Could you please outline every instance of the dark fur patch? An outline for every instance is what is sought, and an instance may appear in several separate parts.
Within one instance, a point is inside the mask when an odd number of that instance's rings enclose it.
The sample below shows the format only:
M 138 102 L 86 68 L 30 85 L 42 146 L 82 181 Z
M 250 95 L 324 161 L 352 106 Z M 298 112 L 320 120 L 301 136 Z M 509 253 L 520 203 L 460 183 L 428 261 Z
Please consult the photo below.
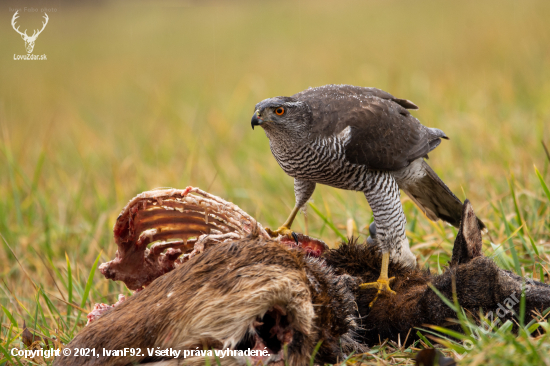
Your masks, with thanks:
M 481 309 L 492 312 L 503 322 L 514 317 L 513 312 L 519 313 L 519 303 L 508 300 L 520 298 L 524 279 L 500 268 L 490 259 L 482 255 L 480 229 L 470 204 L 466 201 L 461 226 L 454 245 L 452 261 L 442 275 L 435 275 L 426 270 L 410 270 L 390 263 L 389 275 L 396 277 L 392 287 L 398 294 L 381 293 L 371 309 L 369 305 L 375 295 L 375 289 L 360 290 L 359 283 L 376 281 L 380 272 L 381 257 L 374 246 L 358 244 L 355 240 L 325 252 L 321 258 L 309 257 L 297 249 L 291 249 L 275 241 L 253 238 L 212 246 L 173 271 L 157 279 L 149 286 L 86 327 L 68 345 L 72 348 L 121 349 L 128 347 L 145 349 L 159 346 L 168 347 L 185 344 L 193 347 L 222 348 L 227 329 L 231 335 L 243 328 L 244 319 L 255 319 L 258 324 L 241 337 L 236 347 L 250 347 L 259 337 L 277 352 L 281 339 L 271 339 L 273 334 L 282 334 L 282 339 L 292 333 L 292 339 L 288 345 L 288 365 L 307 365 L 316 343 L 322 341 L 315 363 L 333 363 L 352 351 L 360 352 L 386 338 L 408 344 L 417 338 L 414 328 L 430 324 L 460 330 L 451 320 L 457 316 L 430 287 L 430 283 L 450 300 L 455 292 L 459 303 L 474 318 Z M 157 360 L 151 356 L 139 357 L 58 357 L 54 365 L 125 365 Z M 526 292 L 526 313 L 528 317 L 550 307 L 550 286 L 533 280 Z M 202 323 L 189 330 L 188 322 L 201 316 L 214 320 L 228 313 L 230 307 L 235 305 L 217 334 L 201 335 L 212 323 Z M 279 289 L 275 298 L 253 297 L 259 293 L 272 294 Z M 262 314 L 252 312 L 258 304 L 267 306 Z M 188 333 L 178 332 L 184 327 Z M 289 297 L 289 291 L 298 291 Z

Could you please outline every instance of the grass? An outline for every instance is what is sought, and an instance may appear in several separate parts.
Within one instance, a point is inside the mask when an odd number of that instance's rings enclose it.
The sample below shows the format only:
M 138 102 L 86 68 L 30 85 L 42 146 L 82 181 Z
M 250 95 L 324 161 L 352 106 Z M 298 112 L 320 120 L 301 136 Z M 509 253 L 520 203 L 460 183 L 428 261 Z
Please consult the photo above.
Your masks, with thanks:
M 67 344 L 85 323 L 85 313 L 97 302 L 113 303 L 118 293 L 129 293 L 122 285 L 102 279 L 95 265 L 113 258 L 116 249 L 111 232 L 117 214 L 131 197 L 142 191 L 161 186 L 198 186 L 237 204 L 271 228 L 283 222 L 293 203 L 293 181 L 277 166 L 261 130 L 251 131 L 249 122 L 256 102 L 275 95 L 290 95 L 311 86 L 335 83 L 375 86 L 415 102 L 421 109 L 414 113 L 425 125 L 440 128 L 451 138 L 430 155 L 430 164 L 460 198 L 469 198 L 490 231 L 484 238 L 484 252 L 502 267 L 549 282 L 550 263 L 550 163 L 541 141 L 550 146 L 550 35 L 550 3 L 544 0 L 443 2 L 425 0 L 411 1 L 333 1 L 200 3 L 195 4 L 102 2 L 99 6 L 58 3 L 47 27 L 37 40 L 34 54 L 47 54 L 48 61 L 13 61 L 10 54 L 25 54 L 23 42 L 16 33 L 7 31 L 0 41 L 4 61 L 0 70 L 0 293 L 0 353 L 20 344 L 23 320 L 30 331 Z M 300 214 L 294 228 L 337 245 L 342 235 L 353 233 L 366 237 L 372 216 L 363 195 L 319 186 L 306 221 Z M 485 338 L 473 338 L 474 349 L 460 356 L 453 342 L 444 351 L 461 359 L 462 364 L 501 364 L 512 352 L 548 355 L 548 338 L 524 329 L 518 338 L 502 327 Z M 407 198 L 403 197 L 412 249 L 421 265 L 438 272 L 450 258 L 455 229 L 426 220 Z M 408 349 L 384 341 L 363 357 L 366 364 L 409 364 L 414 349 L 430 346 L 428 337 Z M 40 13 L 23 13 L 19 22 L 30 29 L 40 22 Z

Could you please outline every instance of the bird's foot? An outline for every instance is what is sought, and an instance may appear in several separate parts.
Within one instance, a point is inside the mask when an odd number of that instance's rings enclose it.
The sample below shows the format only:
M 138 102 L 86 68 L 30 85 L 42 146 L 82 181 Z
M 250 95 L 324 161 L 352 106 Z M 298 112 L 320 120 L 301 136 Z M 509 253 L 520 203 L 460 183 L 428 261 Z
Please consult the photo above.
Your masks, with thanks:
M 372 307 L 374 303 L 377 299 L 379 295 L 382 291 L 387 291 L 394 295 L 397 293 L 390 288 L 390 283 L 396 278 L 394 277 L 388 278 L 384 278 L 380 277 L 376 282 L 368 283 L 364 283 L 360 285 L 361 290 L 362 289 L 366 289 L 373 288 L 378 290 L 378 291 L 375 297 L 369 305 L 369 307 Z
M 286 236 L 290 239 L 295 239 L 294 236 L 294 232 L 287 227 L 285 226 L 281 226 L 276 230 L 272 230 L 268 228 L 265 228 L 266 232 L 272 237 L 275 238 L 279 236 L 280 235 Z

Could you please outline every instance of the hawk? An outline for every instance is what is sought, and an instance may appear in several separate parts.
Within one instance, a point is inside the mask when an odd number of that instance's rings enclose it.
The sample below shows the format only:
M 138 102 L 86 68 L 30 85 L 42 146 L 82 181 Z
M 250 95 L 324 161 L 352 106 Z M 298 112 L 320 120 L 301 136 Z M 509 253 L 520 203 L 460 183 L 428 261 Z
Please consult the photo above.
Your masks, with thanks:
M 317 183 L 337 188 L 363 192 L 373 212 L 374 222 L 370 229 L 371 235 L 382 253 L 382 267 L 379 279 L 374 283 L 363 284 L 361 288 L 373 288 L 391 291 L 387 270 L 390 260 L 410 268 L 416 267 L 416 259 L 410 250 L 405 231 L 406 220 L 400 200 L 399 188 L 404 191 L 428 218 L 435 221 L 441 219 L 458 228 L 460 222 L 463 204 L 450 190 L 425 161 L 429 153 L 441 143 L 441 139 L 449 139 L 442 130 L 423 126 L 408 110 L 419 108 L 410 101 L 397 98 L 380 89 L 347 85 L 328 85 L 307 89 L 290 97 L 277 97 L 266 99 L 257 104 L 251 122 L 252 127 L 261 126 L 269 139 L 271 151 L 281 168 L 294 179 L 296 205 L 283 225 L 274 231 L 269 230 L 270 236 L 292 235 L 290 228 L 298 210 L 311 198 Z

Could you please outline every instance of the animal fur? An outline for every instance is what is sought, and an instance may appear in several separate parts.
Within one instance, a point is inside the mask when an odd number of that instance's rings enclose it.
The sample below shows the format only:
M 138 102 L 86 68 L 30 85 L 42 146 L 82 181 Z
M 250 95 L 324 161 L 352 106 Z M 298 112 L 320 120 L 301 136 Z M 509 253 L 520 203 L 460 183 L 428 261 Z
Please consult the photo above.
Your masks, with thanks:
M 522 278 L 500 268 L 489 258 L 482 256 L 480 228 L 470 203 L 466 201 L 450 264 L 441 275 L 433 275 L 427 270 L 408 270 L 397 265 L 390 265 L 390 276 L 396 277 L 393 287 L 397 295 L 382 293 L 370 309 L 368 305 L 374 298 L 376 290 L 359 290 L 359 283 L 376 281 L 380 270 L 380 255 L 375 247 L 354 242 L 343 244 L 337 249 L 325 251 L 321 259 L 308 256 L 301 251 L 267 239 L 253 238 L 212 246 L 173 271 L 157 279 L 150 285 L 84 328 L 67 347 L 74 348 L 96 348 L 96 353 L 104 349 L 142 348 L 143 357 L 59 357 L 53 365 L 121 365 L 142 364 L 170 366 L 175 365 L 204 365 L 204 357 L 180 359 L 148 357 L 145 349 L 156 347 L 180 350 L 198 349 L 268 349 L 272 356 L 262 359 L 248 359 L 244 357 L 225 357 L 220 360 L 224 366 L 262 363 L 274 365 L 308 365 L 316 343 L 323 341 L 315 359 L 316 364 L 335 363 L 351 351 L 362 352 L 382 339 L 405 340 L 411 329 L 428 324 L 458 328 L 448 321 L 457 316 L 429 287 L 429 282 L 448 298 L 452 298 L 454 280 L 459 304 L 472 314 L 478 314 L 480 307 L 487 311 L 496 311 L 513 293 L 518 299 L 521 294 Z M 526 292 L 526 314 L 543 311 L 550 306 L 550 286 L 535 281 Z M 416 331 L 410 331 L 408 343 L 415 339 Z M 519 303 L 511 309 L 519 314 Z M 507 313 L 504 318 L 510 319 L 513 314 Z M 282 352 L 286 343 L 287 353 Z M 209 364 L 216 364 L 215 358 Z
M 456 285 L 456 294 L 460 305 L 469 313 L 475 316 L 480 310 L 504 313 L 498 306 L 512 303 L 505 301 L 515 296 L 518 300 L 521 296 L 524 279 L 508 271 L 500 269 L 493 260 L 482 255 L 482 239 L 478 220 L 468 200 L 465 201 L 459 232 L 455 240 L 452 259 L 449 265 L 441 275 L 434 275 L 427 270 L 408 270 L 397 265 L 390 265 L 389 276 L 397 277 L 392 286 L 397 295 L 382 293 L 370 309 L 368 305 L 376 294 L 376 290 L 365 290 L 353 289 L 361 318 L 360 327 L 360 342 L 370 345 L 378 343 L 380 339 L 403 340 L 408 337 L 409 343 L 416 339 L 416 332 L 411 329 L 428 324 L 444 326 L 461 332 L 460 328 L 448 320 L 457 318 L 455 314 L 428 285 L 431 284 L 448 299 L 453 300 L 453 280 Z M 376 281 L 380 269 L 381 257 L 372 247 L 352 243 L 342 245 L 337 249 L 328 251 L 324 257 L 328 265 L 336 269 L 336 273 L 357 278 L 359 283 Z M 550 286 L 537 281 L 532 281 L 526 293 L 526 313 L 528 317 L 536 313 L 541 313 L 550 306 Z M 513 313 L 519 314 L 519 301 L 506 314 L 501 321 L 514 318 Z
M 354 340 L 357 327 L 354 297 L 342 277 L 334 276 L 331 269 L 318 260 L 307 258 L 301 251 L 289 249 L 276 241 L 257 238 L 221 244 L 192 259 L 187 263 L 157 280 L 83 329 L 68 346 L 72 348 L 96 348 L 96 354 L 103 349 L 115 350 L 129 347 L 145 349 L 155 347 L 180 350 L 201 349 L 263 349 L 266 345 L 272 356 L 261 361 L 266 364 L 283 365 L 283 358 L 291 365 L 307 365 L 315 345 L 323 339 L 318 355 L 319 362 L 336 362 L 344 353 L 367 348 Z M 140 357 L 63 357 L 56 360 L 55 365 L 129 365 L 163 360 L 146 356 Z M 246 358 L 221 358 L 224 365 L 246 365 Z M 204 357 L 185 359 L 187 365 L 204 365 Z M 288 355 L 284 358 L 282 346 L 288 343 Z M 258 360 L 248 359 L 254 364 Z

